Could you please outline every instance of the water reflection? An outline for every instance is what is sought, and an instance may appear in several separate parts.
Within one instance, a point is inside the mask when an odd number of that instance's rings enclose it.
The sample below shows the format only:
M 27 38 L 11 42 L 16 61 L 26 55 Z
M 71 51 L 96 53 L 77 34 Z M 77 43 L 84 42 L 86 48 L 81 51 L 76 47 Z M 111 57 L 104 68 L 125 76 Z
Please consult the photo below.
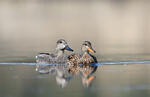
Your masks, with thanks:
M 62 68 L 55 68 L 56 70 L 56 81 L 59 86 L 63 88 L 67 86 L 70 81 L 74 76 L 75 75 L 67 75 L 67 74 L 64 68 L 60 67 Z
M 56 79 L 56 82 L 61 88 L 65 88 L 75 76 L 80 76 L 82 81 L 83 86 L 88 88 L 92 83 L 93 81 L 96 77 L 94 74 L 96 72 L 97 68 L 96 66 L 93 70 L 90 69 L 92 68 L 87 66 L 87 67 L 80 66 L 82 67 L 78 68 L 78 72 L 74 73 L 70 72 L 70 68 L 65 64 L 61 65 L 63 64 L 59 65 L 61 64 L 53 65 L 55 64 L 51 65 L 42 65 L 40 66 L 36 64 L 36 71 L 37 71 L 42 74 L 46 74 L 55 75 Z M 72 69 L 77 69 L 76 67 L 72 67 Z M 40 67 L 42 66 L 43 68 Z
M 90 86 L 92 82 L 96 77 L 94 75 L 95 71 L 96 73 L 97 67 L 98 66 L 90 67 L 92 66 L 88 67 L 82 67 L 81 69 L 81 73 L 82 83 L 84 86 L 85 87 L 89 87 L 89 84 Z

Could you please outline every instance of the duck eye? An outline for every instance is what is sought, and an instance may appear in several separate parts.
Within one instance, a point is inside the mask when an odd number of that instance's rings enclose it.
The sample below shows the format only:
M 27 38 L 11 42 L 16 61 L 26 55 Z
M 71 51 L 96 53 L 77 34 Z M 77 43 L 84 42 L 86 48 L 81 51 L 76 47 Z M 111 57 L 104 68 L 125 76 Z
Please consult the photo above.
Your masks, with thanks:
M 87 44 L 83 44 L 86 46 L 87 46 Z
M 61 43 L 62 43 L 62 41 L 58 42 Z

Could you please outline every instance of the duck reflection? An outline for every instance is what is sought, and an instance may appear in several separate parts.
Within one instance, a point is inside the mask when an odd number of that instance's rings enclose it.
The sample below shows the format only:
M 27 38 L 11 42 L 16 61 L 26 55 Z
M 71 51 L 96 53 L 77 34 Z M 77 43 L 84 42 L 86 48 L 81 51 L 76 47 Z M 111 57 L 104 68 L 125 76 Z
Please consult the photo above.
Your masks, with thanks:
M 56 82 L 58 85 L 59 86 L 62 88 L 65 88 L 67 86 L 71 79 L 73 79 L 74 75 L 75 74 L 71 74 L 69 73 L 67 68 L 65 64 L 56 64 L 58 65 L 54 64 L 56 65 L 50 65 L 45 67 L 49 67 L 49 69 L 41 69 L 41 67 L 40 67 L 40 71 L 37 71 L 41 74 L 48 74 L 55 75 L 56 79 Z M 37 66 L 36 65 L 36 70 L 39 70 L 39 67 Z
M 98 67 L 88 66 L 82 66 L 79 68 L 78 66 L 78 71 L 76 67 L 73 67 L 71 68 L 75 70 L 75 68 L 78 72 L 79 73 L 75 72 L 70 72 L 70 68 L 64 64 L 65 65 L 56 65 L 54 66 L 50 65 L 49 68 L 48 74 L 55 75 L 56 79 L 56 81 L 57 85 L 61 87 L 61 88 L 65 88 L 75 76 L 80 76 L 82 81 L 83 86 L 88 88 L 91 84 L 95 78 L 94 73 L 96 72 L 97 68 Z M 43 69 L 42 71 L 39 71 L 39 73 L 43 72 L 48 72 L 47 71 L 48 70 L 47 69 Z M 37 66 L 36 69 L 39 69 Z M 46 70 L 46 71 L 44 71 L 45 70 Z
M 66 87 L 70 81 L 74 76 L 75 75 L 68 75 L 66 71 L 68 71 L 62 67 L 60 68 L 56 68 L 56 73 L 57 71 L 56 76 L 56 81 L 58 85 L 62 88 Z

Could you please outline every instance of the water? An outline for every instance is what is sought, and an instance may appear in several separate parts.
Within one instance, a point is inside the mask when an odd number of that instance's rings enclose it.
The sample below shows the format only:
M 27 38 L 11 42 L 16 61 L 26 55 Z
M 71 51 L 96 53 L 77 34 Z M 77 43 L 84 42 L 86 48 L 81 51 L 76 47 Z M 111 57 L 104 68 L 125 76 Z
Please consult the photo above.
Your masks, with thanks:
M 84 97 L 89 96 L 101 97 L 99 96 L 106 97 L 110 96 L 113 97 L 142 97 L 140 96 L 149 97 L 149 93 L 150 87 L 149 79 L 150 81 L 149 73 L 150 65 L 148 64 L 130 64 L 126 65 L 100 65 L 96 73 L 96 80 L 95 78 L 92 84 L 89 88 L 84 87 L 82 83 L 81 78 L 80 76 L 75 76 L 68 84 L 65 88 L 61 88 L 56 82 L 56 80 L 55 75 L 47 74 L 39 74 L 41 73 L 35 71 L 35 66 L 21 65 L 12 65 L 14 66 L 8 65 L 1 65 L 0 68 L 0 74 L 1 78 L 0 81 L 0 92 L 1 90 L 0 96 L 3 97 L 39 97 L 43 96 L 46 97 L 50 96 L 63 97 L 71 97 L 69 96 L 76 97 Z

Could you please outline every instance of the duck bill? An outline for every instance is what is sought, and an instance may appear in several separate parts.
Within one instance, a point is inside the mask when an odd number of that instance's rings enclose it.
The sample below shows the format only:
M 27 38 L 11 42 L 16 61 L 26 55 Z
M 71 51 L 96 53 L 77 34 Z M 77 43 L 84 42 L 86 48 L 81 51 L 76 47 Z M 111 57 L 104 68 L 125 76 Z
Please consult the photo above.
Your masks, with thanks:
M 72 50 L 68 45 L 65 47 L 66 50 L 71 51 L 73 52 L 73 48 Z
M 88 48 L 88 51 L 92 53 L 96 53 L 96 51 L 94 49 L 90 48 Z

